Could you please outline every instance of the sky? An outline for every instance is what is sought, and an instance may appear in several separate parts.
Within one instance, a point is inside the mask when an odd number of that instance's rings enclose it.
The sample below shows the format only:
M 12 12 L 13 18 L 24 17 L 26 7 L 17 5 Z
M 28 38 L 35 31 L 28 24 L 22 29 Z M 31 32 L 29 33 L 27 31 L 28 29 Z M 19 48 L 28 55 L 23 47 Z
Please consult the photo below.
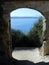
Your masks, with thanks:
M 11 28 L 13 29 L 22 31 L 24 33 L 30 32 L 28 31 L 33 27 L 36 22 L 38 22 L 39 18 L 42 17 L 42 14 L 36 10 L 27 8 L 20 8 L 15 10 L 10 13 L 11 21 Z
M 10 15 L 12 17 L 38 17 L 42 16 L 40 12 L 36 10 L 28 8 L 21 8 L 17 9 L 11 12 Z

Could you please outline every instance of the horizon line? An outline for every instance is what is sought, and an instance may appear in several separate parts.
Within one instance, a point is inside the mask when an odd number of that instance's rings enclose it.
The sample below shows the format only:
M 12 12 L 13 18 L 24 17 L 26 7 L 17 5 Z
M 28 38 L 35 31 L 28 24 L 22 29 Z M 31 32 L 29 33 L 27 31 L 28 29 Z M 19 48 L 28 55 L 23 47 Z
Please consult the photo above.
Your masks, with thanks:
M 41 18 L 39 17 L 9 17 L 12 18 Z

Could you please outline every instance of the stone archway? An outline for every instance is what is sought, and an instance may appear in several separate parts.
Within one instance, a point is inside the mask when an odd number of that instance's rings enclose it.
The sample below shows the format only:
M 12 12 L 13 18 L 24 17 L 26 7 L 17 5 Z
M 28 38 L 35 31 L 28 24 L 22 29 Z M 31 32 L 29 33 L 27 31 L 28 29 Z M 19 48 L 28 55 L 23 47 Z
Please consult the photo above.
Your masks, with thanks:
M 45 16 L 46 19 L 46 32 L 44 34 L 45 35 L 45 38 L 44 41 L 46 41 L 46 43 L 44 43 L 44 55 L 49 54 L 49 34 L 48 33 L 49 33 L 48 27 L 49 27 L 49 22 L 48 22 L 49 21 L 49 2 L 48 1 L 38 1 L 36 2 L 36 1 L 10 1 L 10 2 L 7 2 L 6 1 L 4 2 L 3 9 L 4 10 L 3 18 L 4 18 L 5 22 L 7 22 L 5 24 L 7 23 L 7 30 L 6 31 L 8 31 L 8 34 L 6 38 L 8 40 L 8 42 L 6 42 L 6 39 L 5 42 L 7 43 L 5 45 L 8 46 L 7 51 L 4 51 L 7 52 L 7 53 L 11 57 L 11 46 L 13 45 L 11 44 L 11 36 L 10 36 L 10 30 L 12 29 L 10 28 L 10 12 L 18 8 L 22 8 L 23 7 L 24 8 L 24 7 L 31 8 L 40 11 Z M 5 34 L 6 35 L 6 34 Z M 9 37 L 8 37 L 9 36 Z M 8 53 L 9 53 L 9 54 Z

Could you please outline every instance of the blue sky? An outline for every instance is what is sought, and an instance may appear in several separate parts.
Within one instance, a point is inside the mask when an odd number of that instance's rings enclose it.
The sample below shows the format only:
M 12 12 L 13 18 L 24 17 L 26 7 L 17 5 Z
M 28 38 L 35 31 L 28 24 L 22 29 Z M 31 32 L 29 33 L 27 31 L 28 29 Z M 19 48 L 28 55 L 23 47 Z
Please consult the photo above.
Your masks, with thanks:
M 25 33 L 26 33 L 34 26 L 34 22 L 35 23 L 40 19 L 38 18 L 42 17 L 42 14 L 39 12 L 33 9 L 25 8 L 21 8 L 17 9 L 13 11 L 10 13 L 11 21 L 11 28 L 17 30 L 19 30 Z
M 21 8 L 17 9 L 11 12 L 10 15 L 12 17 L 41 17 L 42 16 L 40 12 L 36 10 L 27 8 Z

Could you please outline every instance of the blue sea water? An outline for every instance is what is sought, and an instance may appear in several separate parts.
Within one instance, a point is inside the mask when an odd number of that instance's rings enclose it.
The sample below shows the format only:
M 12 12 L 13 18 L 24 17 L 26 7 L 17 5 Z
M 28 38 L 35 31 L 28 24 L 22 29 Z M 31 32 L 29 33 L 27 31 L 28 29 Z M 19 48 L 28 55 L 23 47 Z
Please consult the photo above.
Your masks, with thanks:
M 26 17 L 11 17 L 11 29 L 19 30 L 24 33 L 25 33 L 29 32 L 32 27 L 33 27 L 36 22 L 38 22 L 39 18 Z

